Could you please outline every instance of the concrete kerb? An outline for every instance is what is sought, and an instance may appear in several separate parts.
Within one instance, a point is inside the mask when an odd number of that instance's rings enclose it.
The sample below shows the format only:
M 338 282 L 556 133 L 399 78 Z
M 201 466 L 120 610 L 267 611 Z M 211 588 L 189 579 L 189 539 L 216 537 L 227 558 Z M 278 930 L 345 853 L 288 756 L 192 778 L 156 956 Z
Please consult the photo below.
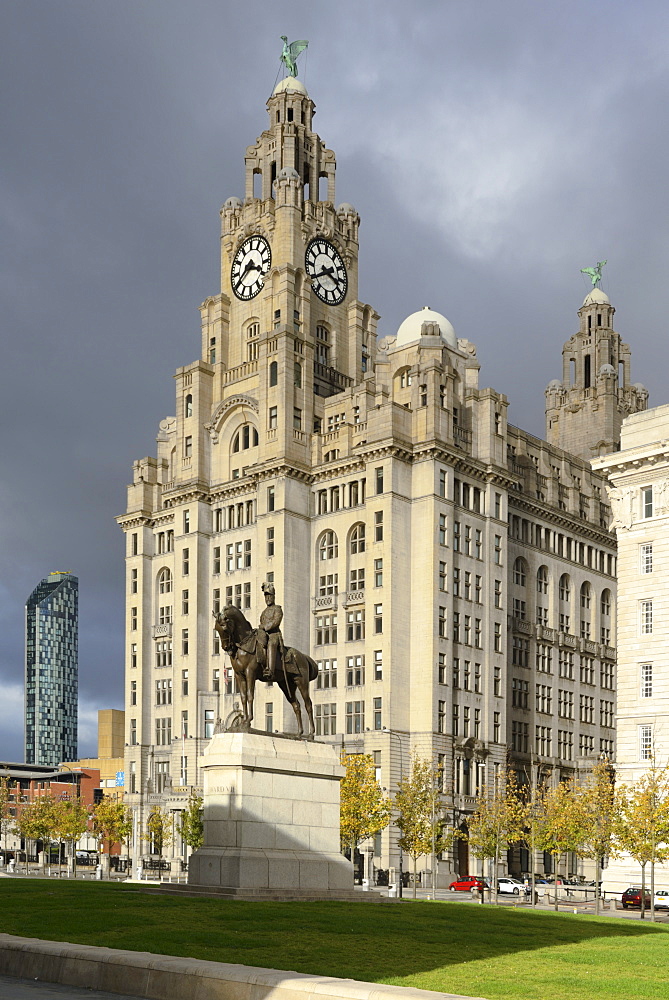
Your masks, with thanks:
M 434 1000 L 440 996 L 444 1000 L 483 1000 L 458 995 L 253 967 L 50 941 L 0 934 L 0 974 L 130 995 L 147 1000 L 317 1000 Z

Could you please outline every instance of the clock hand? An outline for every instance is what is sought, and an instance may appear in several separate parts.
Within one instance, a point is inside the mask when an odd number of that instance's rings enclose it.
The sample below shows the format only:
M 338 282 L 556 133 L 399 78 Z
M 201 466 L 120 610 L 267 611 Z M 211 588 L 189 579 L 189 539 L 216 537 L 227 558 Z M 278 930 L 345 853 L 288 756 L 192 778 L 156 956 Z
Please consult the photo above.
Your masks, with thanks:
M 317 280 L 323 276 L 327 276 L 333 280 L 337 285 L 341 285 L 341 280 L 334 272 L 334 268 L 323 268 L 319 274 L 316 274 L 312 280 Z

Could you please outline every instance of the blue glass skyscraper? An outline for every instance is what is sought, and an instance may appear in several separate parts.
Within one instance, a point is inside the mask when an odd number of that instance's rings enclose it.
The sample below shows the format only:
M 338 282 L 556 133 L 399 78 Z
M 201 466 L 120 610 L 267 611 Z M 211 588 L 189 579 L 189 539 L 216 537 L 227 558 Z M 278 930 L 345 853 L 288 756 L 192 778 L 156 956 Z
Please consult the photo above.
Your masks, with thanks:
M 57 765 L 62 761 L 76 761 L 78 756 L 78 578 L 68 573 L 55 572 L 41 581 L 31 594 L 26 604 L 25 743 L 25 762 L 40 765 Z

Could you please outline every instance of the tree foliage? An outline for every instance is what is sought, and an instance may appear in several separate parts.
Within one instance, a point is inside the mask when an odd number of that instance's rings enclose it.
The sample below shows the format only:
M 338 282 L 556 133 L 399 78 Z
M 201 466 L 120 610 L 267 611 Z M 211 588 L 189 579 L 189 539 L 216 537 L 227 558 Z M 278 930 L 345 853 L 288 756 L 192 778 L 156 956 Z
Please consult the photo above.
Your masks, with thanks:
M 479 859 L 493 861 L 493 868 L 491 882 L 491 891 L 495 894 L 499 858 L 502 851 L 511 844 L 523 839 L 528 820 L 528 807 L 521 794 L 514 772 L 509 770 L 501 775 L 495 787 L 485 789 L 479 797 L 475 811 L 468 821 L 468 840 L 472 854 Z
M 170 814 L 156 805 L 152 810 L 147 820 L 147 830 L 143 838 L 152 845 L 154 853 L 162 856 L 164 848 L 170 845 L 172 841 L 172 820 Z
M 580 809 L 583 827 L 581 841 L 578 851 L 581 857 L 589 858 L 595 861 L 595 880 L 597 890 L 595 896 L 595 911 L 599 913 L 600 902 L 599 885 L 602 859 L 612 854 L 614 849 L 613 841 L 616 818 L 614 771 L 608 761 L 600 760 L 594 766 L 588 778 L 574 789 L 578 809 Z
M 645 893 L 645 866 L 651 864 L 651 889 L 654 889 L 654 864 L 669 859 L 669 766 L 660 769 L 654 762 L 634 785 L 617 787 L 615 799 L 615 820 L 613 832 L 617 845 L 640 864 L 642 877 L 642 888 Z M 643 906 L 640 915 L 644 916 Z
M 443 826 L 438 786 L 439 780 L 430 759 L 413 756 L 410 775 L 399 782 L 398 789 L 394 799 L 394 806 L 398 814 L 394 822 L 401 832 L 398 842 L 400 848 L 412 858 L 414 879 L 414 896 L 416 892 L 416 863 L 419 856 L 440 852 L 452 844 L 453 835 L 446 832 Z
M 180 833 L 183 840 L 191 849 L 196 850 L 202 847 L 204 840 L 203 809 L 203 797 L 195 791 L 191 791 L 186 808 L 181 815 Z
M 106 849 L 109 854 L 114 843 L 122 843 L 128 839 L 132 830 L 132 814 L 121 801 L 110 797 L 104 797 L 95 805 L 93 815 L 93 829 L 100 845 L 101 853 Z
M 379 832 L 388 825 L 390 817 L 390 803 L 376 779 L 376 773 L 373 756 L 364 754 L 342 755 L 342 764 L 346 769 L 346 773 L 340 785 L 340 837 L 342 849 L 351 848 L 352 853 L 359 843 Z
M 560 857 L 567 852 L 580 852 L 587 840 L 587 829 L 588 819 L 583 797 L 576 793 L 574 782 L 559 782 L 555 787 L 544 788 L 541 798 L 541 809 L 537 816 L 536 847 L 553 855 L 556 881 Z M 554 905 L 557 911 L 557 880 L 556 885 Z

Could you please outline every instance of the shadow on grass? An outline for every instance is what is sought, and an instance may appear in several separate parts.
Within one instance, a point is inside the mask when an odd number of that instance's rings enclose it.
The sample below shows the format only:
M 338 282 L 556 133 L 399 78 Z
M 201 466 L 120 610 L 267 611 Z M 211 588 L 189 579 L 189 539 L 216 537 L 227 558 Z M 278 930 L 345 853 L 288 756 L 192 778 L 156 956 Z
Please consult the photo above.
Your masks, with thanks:
M 158 896 L 123 884 L 11 881 L 1 880 L 0 932 L 18 935 L 324 975 L 382 982 L 465 962 L 604 938 L 628 938 L 669 933 L 669 929 L 612 918 L 593 919 L 589 917 L 432 902 L 377 903 L 256 903 Z

